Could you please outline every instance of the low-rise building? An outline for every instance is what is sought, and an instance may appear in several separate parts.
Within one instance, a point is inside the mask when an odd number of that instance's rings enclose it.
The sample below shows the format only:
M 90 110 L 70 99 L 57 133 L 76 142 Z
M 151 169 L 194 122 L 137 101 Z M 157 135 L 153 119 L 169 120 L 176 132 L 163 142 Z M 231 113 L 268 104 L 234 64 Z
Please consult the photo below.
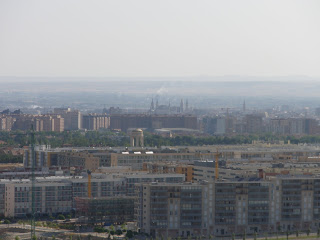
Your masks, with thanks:
M 193 181 L 193 165 L 179 163 L 167 162 L 158 162 L 154 163 L 143 163 L 143 171 L 146 171 L 150 173 L 175 173 L 184 174 L 186 178 L 186 181 L 189 182 Z
M 174 162 L 187 163 L 191 163 L 196 160 L 200 160 L 200 155 L 195 153 L 155 153 L 152 151 L 140 151 L 138 150 L 133 152 L 127 151 L 125 151 L 121 153 L 111 153 L 111 166 L 131 166 L 133 170 L 142 170 L 143 168 L 143 163 L 148 162 Z
M 62 152 L 58 154 L 58 166 L 62 167 L 66 167 L 68 168 L 73 167 L 78 169 L 82 169 L 95 170 L 99 168 L 100 167 L 99 158 L 95 157 L 91 154 L 83 152 Z

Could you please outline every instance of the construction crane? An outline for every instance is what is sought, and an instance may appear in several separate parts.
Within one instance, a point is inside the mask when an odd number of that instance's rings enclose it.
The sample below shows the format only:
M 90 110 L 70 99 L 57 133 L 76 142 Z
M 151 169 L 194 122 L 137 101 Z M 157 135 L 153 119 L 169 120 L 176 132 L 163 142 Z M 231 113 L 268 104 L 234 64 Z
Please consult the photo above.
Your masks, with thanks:
M 215 180 L 218 180 L 219 176 L 219 153 L 217 148 L 215 155 Z
M 31 125 L 31 130 L 30 135 L 31 139 L 30 144 L 31 142 L 31 172 L 32 170 L 31 181 L 32 185 L 31 190 L 32 197 L 31 218 L 31 240 L 36 238 L 35 223 L 35 167 L 36 163 L 35 146 L 35 135 L 33 127 L 33 125 Z
M 91 198 L 92 197 L 91 190 L 91 171 L 89 170 L 87 170 L 88 176 L 88 197 Z

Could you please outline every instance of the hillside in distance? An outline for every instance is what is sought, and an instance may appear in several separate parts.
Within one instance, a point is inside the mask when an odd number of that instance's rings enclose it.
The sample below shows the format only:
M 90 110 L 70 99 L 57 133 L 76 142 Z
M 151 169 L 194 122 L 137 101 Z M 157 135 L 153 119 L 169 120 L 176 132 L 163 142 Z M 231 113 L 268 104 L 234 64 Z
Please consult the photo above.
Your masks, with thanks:
M 233 96 L 246 97 L 250 96 L 255 97 L 269 96 L 280 97 L 314 97 L 318 98 L 320 89 L 320 79 L 305 77 L 271 77 L 267 78 L 255 77 L 235 77 L 212 77 L 158 78 L 80 78 L 61 77 L 57 78 L 39 77 L 0 77 L 0 92 L 12 92 L 37 93 L 41 92 L 54 93 L 78 93 L 89 92 L 123 94 L 134 94 L 153 96 L 160 95 L 175 96 L 179 95 L 184 96 Z

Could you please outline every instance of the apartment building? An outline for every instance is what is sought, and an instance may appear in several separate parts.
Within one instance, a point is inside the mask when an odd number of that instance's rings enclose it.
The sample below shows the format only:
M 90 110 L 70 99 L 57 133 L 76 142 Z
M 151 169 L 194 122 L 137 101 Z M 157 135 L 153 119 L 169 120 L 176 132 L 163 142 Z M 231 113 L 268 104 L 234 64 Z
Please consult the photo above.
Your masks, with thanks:
M 318 123 L 316 119 L 306 118 L 278 118 L 274 119 L 271 119 L 268 125 L 267 130 L 270 132 L 278 134 L 288 135 L 288 134 L 292 135 L 319 134 L 319 128 Z
M 214 180 L 216 175 L 215 162 L 214 160 L 203 160 L 201 161 L 194 161 L 193 168 L 193 181 L 200 181 L 205 180 L 210 181 Z M 223 178 L 234 178 L 236 177 L 236 173 L 228 169 L 226 169 L 226 161 L 222 160 L 220 161 L 219 162 L 219 167 L 218 174 Z
M 131 166 L 133 170 L 139 170 L 143 169 L 143 163 L 148 162 L 174 162 L 187 163 L 191 163 L 196 160 L 200 160 L 200 155 L 195 153 L 155 153 L 152 151 L 147 151 L 143 152 L 137 151 L 138 152 L 133 152 L 125 151 L 127 152 L 117 153 L 111 153 L 111 166 Z
M 147 171 L 150 173 L 174 173 L 185 174 L 186 180 L 188 182 L 194 181 L 193 180 L 193 174 L 194 176 L 193 169 L 193 165 L 184 164 L 176 162 L 154 162 L 156 163 L 150 162 L 147 162 L 143 163 L 143 171 Z
M 182 128 L 197 129 L 197 117 L 190 115 L 158 115 L 136 114 L 114 114 L 116 115 L 111 115 L 110 120 L 110 129 L 119 129 L 125 132 L 130 128 L 151 128 L 155 129 L 164 128 Z
M 281 229 L 290 231 L 298 229 L 317 229 L 320 225 L 320 179 L 302 175 L 299 177 L 279 177 L 276 179 L 274 187 L 271 192 L 271 197 L 272 201 L 271 210 L 270 222 L 273 227 L 279 226 Z
M 160 162 L 174 164 L 178 163 L 184 165 L 192 164 L 196 161 L 214 161 L 216 153 L 217 147 L 201 146 L 196 147 L 180 148 L 147 149 L 143 148 L 87 148 L 83 147 L 79 148 L 59 148 L 53 149 L 44 147 L 35 151 L 44 157 L 43 162 L 44 166 L 58 166 L 58 154 L 66 152 L 88 153 L 99 158 L 99 167 L 121 166 L 131 166 L 133 170 L 143 170 L 143 163 L 150 163 L 159 164 Z M 286 144 L 271 145 L 269 144 L 253 144 L 255 145 L 223 146 L 219 146 L 219 162 L 228 161 L 228 163 L 237 162 L 253 161 L 258 162 L 265 162 L 280 161 L 285 163 L 295 161 L 309 157 L 320 156 L 320 150 L 315 146 L 306 146 Z M 28 156 L 30 151 L 26 149 L 25 153 L 27 166 L 31 166 Z
M 42 145 L 38 145 L 34 147 L 34 154 L 33 152 L 31 146 L 27 149 L 24 150 L 23 159 L 23 163 L 25 168 L 31 168 L 32 166 L 32 161 L 33 153 L 35 157 L 35 168 L 39 168 L 48 167 L 50 166 L 50 153 L 55 151 L 53 150 L 51 150 L 50 146 Z
M 82 127 L 83 129 L 92 130 L 106 129 L 109 128 L 110 124 L 110 118 L 105 114 L 99 114 L 101 115 L 95 114 L 87 114 L 89 115 L 84 115 L 82 121 Z
M 65 213 L 70 212 L 72 205 L 72 183 L 69 181 L 65 181 L 65 179 L 51 178 L 43 178 L 37 180 L 35 187 L 35 212 L 40 215 L 47 214 Z M 4 201 L 4 206 L 5 206 L 0 214 L 2 214 L 7 217 L 23 217 L 31 215 L 31 200 L 32 196 L 31 191 L 32 185 L 30 179 L 25 179 L 23 180 L 14 180 L 8 181 L 4 180 L 0 180 L 0 186 L 5 189 L 4 193 L 4 197 L 0 201 Z
M 244 119 L 245 127 L 247 133 L 259 133 L 263 132 L 263 121 L 262 116 L 255 114 L 247 114 Z
M 10 116 L 4 115 L 0 115 L 0 131 L 11 131 L 13 125 L 15 121 L 15 118 L 14 118 Z
M 210 134 L 219 135 L 229 134 L 233 132 L 235 129 L 234 122 L 235 124 L 235 119 L 232 117 L 205 117 L 202 119 L 203 131 Z
M 133 174 L 126 176 L 126 183 L 127 195 L 130 196 L 135 196 L 135 184 L 150 183 L 150 182 L 163 183 L 180 183 L 185 181 L 185 175 L 183 174 L 176 174 L 172 173 L 166 174 L 153 174 L 139 173 L 135 173 L 137 174 Z
M 84 151 L 82 152 L 73 152 L 70 150 L 66 151 L 62 151 L 59 149 L 53 149 L 48 145 L 37 145 L 34 152 L 35 158 L 35 168 L 40 169 L 46 167 L 58 166 L 63 168 L 67 168 L 74 167 L 79 170 L 85 169 L 94 170 L 98 169 L 100 166 L 100 159 L 89 153 Z M 29 148 L 24 150 L 23 162 L 25 168 L 32 168 L 32 150 L 30 146 Z
M 132 222 L 134 219 L 134 197 L 120 196 L 122 197 L 114 197 L 92 198 L 75 198 L 76 208 L 77 209 L 76 214 L 79 218 L 80 222 L 84 224 L 91 224 L 89 225 L 105 222 L 103 223 L 114 224 L 112 223 L 122 224 L 128 222 Z
M 61 115 L 62 118 L 64 118 L 64 128 L 67 130 L 76 130 L 81 129 L 82 123 L 82 116 L 80 111 L 78 110 L 73 110 L 70 108 L 55 108 L 53 113 L 56 114 Z
M 77 169 L 83 169 L 94 170 L 98 169 L 100 165 L 98 157 L 94 157 L 92 154 L 84 152 L 60 152 L 58 155 L 57 166 L 68 168 L 73 167 Z
M 304 231 L 308 229 L 315 231 L 320 227 L 320 178 L 305 175 L 297 176 L 283 176 L 274 177 L 269 180 L 263 180 L 259 178 L 224 180 L 225 181 L 198 182 L 190 184 L 186 183 L 178 184 L 162 184 L 158 183 L 136 184 L 135 220 L 142 231 L 157 237 L 183 237 L 192 236 L 230 236 L 234 234 L 243 234 L 264 233 L 282 231 Z
M 169 162 L 173 164 L 177 162 L 183 165 L 190 163 L 203 157 L 207 158 L 208 157 L 213 158 L 214 153 L 210 154 L 211 153 L 202 154 L 193 152 L 189 153 L 181 153 L 174 151 L 167 153 L 149 151 L 141 148 L 134 151 L 122 148 L 113 150 L 104 148 L 103 149 L 85 148 L 61 148 L 51 149 L 50 146 L 41 145 L 35 147 L 36 161 L 36 167 L 48 167 L 52 166 L 71 167 L 71 166 L 85 168 L 91 164 L 91 165 L 97 161 L 99 162 L 98 167 L 102 167 L 131 166 L 132 170 L 143 170 L 143 164 L 149 162 L 153 163 L 160 162 Z M 24 151 L 24 167 L 31 167 L 31 148 L 29 148 Z M 188 170 L 190 175 L 190 169 L 177 169 L 177 173 L 184 173 Z M 86 164 L 85 159 L 89 159 Z
M 270 182 L 259 181 L 259 179 L 251 178 L 253 179 L 247 179 L 235 181 L 217 182 L 215 184 L 215 218 L 214 235 L 232 235 L 232 233 L 242 233 L 245 231 L 249 233 L 265 231 L 269 231 L 269 192 Z
M 64 130 L 64 123 L 65 119 L 59 115 L 36 115 L 20 114 L 22 115 L 17 115 L 16 114 L 14 123 L 10 126 L 12 126 L 12 130 L 30 130 L 32 125 L 33 125 L 33 129 L 36 131 L 48 131 L 63 132 Z
M 69 213 L 75 206 L 75 198 L 88 198 L 88 179 L 85 174 L 84 176 L 69 177 L 63 176 L 59 177 L 55 176 L 47 177 L 37 177 L 35 184 L 35 212 L 39 215 L 46 215 L 64 213 Z M 161 182 L 165 183 L 184 182 L 185 176 L 181 174 L 154 174 L 152 175 L 143 173 L 141 174 L 137 173 L 133 174 L 124 173 L 122 174 L 92 174 L 91 187 L 92 197 L 97 198 L 102 198 L 128 196 L 134 196 L 135 183 Z M 31 215 L 32 185 L 30 179 L 18 179 L 14 180 L 0 179 L 0 215 L 7 217 L 24 217 Z
M 136 185 L 136 190 L 137 196 L 135 204 L 135 219 L 140 230 L 154 236 L 166 238 L 171 237 L 187 237 L 207 235 L 210 231 L 210 227 L 213 223 L 213 198 L 212 183 L 193 183 L 167 184 L 152 183 L 148 184 L 144 184 Z

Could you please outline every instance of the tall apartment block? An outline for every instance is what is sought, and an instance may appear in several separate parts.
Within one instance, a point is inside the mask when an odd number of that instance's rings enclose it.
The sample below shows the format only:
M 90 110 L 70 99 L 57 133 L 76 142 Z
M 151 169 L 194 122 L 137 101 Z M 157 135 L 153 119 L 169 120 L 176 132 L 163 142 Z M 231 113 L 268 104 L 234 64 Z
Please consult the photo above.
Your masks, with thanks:
M 267 181 L 256 178 L 219 181 L 176 184 L 162 184 L 158 183 L 136 184 L 135 218 L 141 231 L 156 237 L 168 237 L 207 236 L 230 236 L 234 234 L 251 234 L 255 233 L 262 234 L 270 232 L 274 233 L 278 231 L 304 231 L 308 229 L 315 231 L 320 227 L 320 177 L 300 176 L 280 176 Z
M 42 115 L 44 116 L 39 116 L 35 118 L 35 126 L 34 126 L 36 131 L 48 131 L 63 132 L 64 130 L 64 118 L 63 118 L 59 115 L 52 116 L 50 115 Z
M 92 130 L 106 129 L 109 128 L 110 124 L 110 118 L 105 114 L 99 114 L 101 115 L 95 114 L 90 114 L 88 115 L 84 115 L 83 118 L 82 123 L 82 127 L 83 129 Z
M 59 115 L 16 115 L 15 118 L 14 123 L 12 126 L 12 130 L 30 130 L 32 125 L 33 125 L 33 129 L 36 131 L 53 131 L 60 132 L 64 131 L 64 118 Z
M 277 118 L 275 119 L 271 119 L 267 129 L 269 133 L 270 132 L 278 134 L 302 135 L 309 134 L 319 134 L 320 130 L 316 119 L 306 118 L 289 118 L 285 119 Z
M 63 119 L 64 117 L 64 126 L 65 130 L 76 130 L 81 129 L 82 123 L 82 116 L 80 111 L 78 110 L 72 110 L 69 108 L 55 108 L 54 110 L 54 114 L 62 115 L 61 116 Z
M 139 114 L 141 115 L 135 114 L 124 114 L 120 115 L 111 115 L 110 120 L 110 129 L 121 129 L 122 131 L 126 131 L 130 128 L 151 128 L 155 129 L 160 128 L 182 128 L 197 129 L 197 117 L 189 115 L 153 115 Z
M 5 115 L 1 116 L 0 114 L 0 131 L 11 131 L 13 125 L 15 120 L 16 119 L 10 116 Z
M 246 131 L 248 133 L 259 133 L 263 132 L 263 123 L 261 115 L 249 114 L 245 116 L 245 121 L 244 119 Z
M 152 183 L 150 184 L 142 184 L 136 186 L 136 190 L 137 196 L 135 204 L 135 218 L 141 231 L 151 234 L 152 236 L 165 237 L 163 238 L 180 236 L 183 237 L 208 235 L 210 231 L 210 227 L 213 223 L 213 213 L 214 209 L 213 202 L 213 184 L 201 183 L 162 184 L 158 183 Z

